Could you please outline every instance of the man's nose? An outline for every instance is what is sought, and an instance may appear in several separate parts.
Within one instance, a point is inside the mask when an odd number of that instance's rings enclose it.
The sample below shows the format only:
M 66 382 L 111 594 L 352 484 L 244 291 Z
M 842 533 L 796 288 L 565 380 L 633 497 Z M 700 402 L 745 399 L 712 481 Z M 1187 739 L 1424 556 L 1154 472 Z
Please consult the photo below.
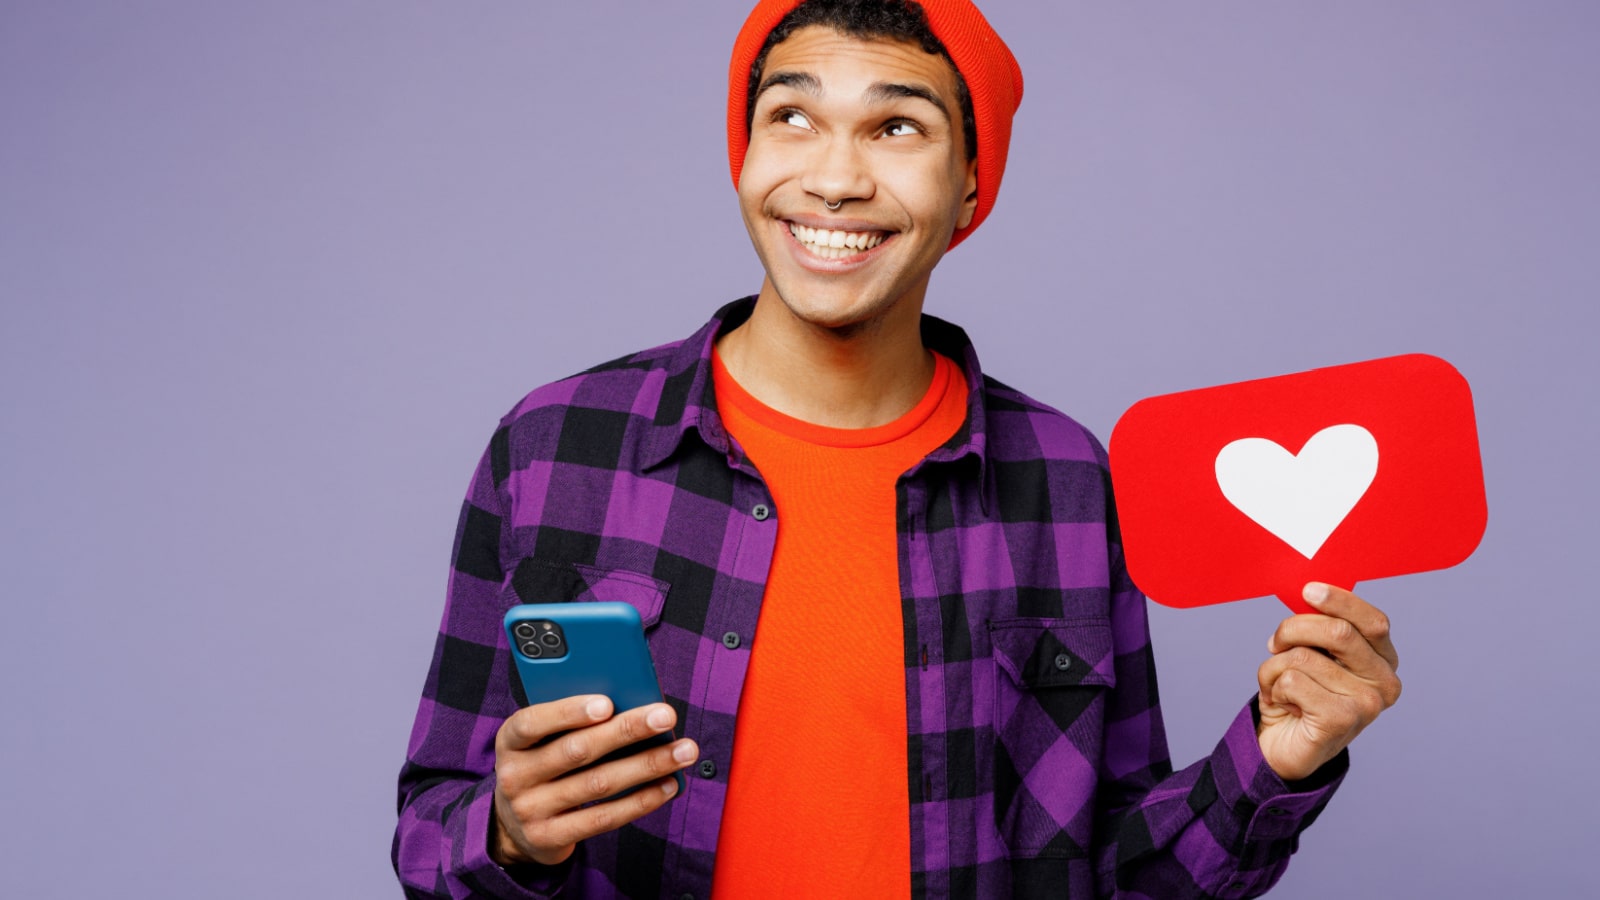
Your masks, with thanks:
M 873 195 L 874 183 L 866 154 L 857 141 L 849 137 L 841 136 L 829 138 L 819 143 L 802 184 L 808 193 L 816 195 L 825 203 L 834 203 L 846 200 L 868 199 Z

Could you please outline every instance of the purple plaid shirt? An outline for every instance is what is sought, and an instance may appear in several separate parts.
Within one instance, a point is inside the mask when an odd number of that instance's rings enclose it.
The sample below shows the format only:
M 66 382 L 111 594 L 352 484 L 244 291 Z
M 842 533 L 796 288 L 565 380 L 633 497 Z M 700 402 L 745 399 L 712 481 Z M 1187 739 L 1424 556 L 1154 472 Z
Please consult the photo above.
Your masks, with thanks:
M 710 361 L 714 337 L 750 315 L 750 299 L 728 306 L 691 338 L 614 361 L 534 391 L 504 418 L 478 468 L 458 526 L 446 609 L 400 779 L 394 865 L 410 897 L 708 897 L 742 688 L 782 512 L 717 415 Z M 964 331 L 925 316 L 924 342 L 962 364 L 969 385 L 968 420 L 954 436 L 901 478 L 896 492 L 906 680 L 912 886 L 915 897 L 1249 897 L 1267 891 L 1348 767 L 1345 754 L 1305 783 L 1288 786 L 1264 763 L 1255 735 L 1253 707 L 1244 707 L 1209 757 L 1174 774 L 1166 747 L 1143 597 L 1125 576 L 1103 450 L 1085 428 L 983 374 Z M 496 730 L 519 703 L 501 616 L 517 602 L 622 600 L 640 609 L 665 696 L 703 753 L 684 792 L 652 815 L 587 842 L 563 866 L 499 868 L 487 855 Z M 847 637 L 849 610 L 820 610 L 839 619 Z

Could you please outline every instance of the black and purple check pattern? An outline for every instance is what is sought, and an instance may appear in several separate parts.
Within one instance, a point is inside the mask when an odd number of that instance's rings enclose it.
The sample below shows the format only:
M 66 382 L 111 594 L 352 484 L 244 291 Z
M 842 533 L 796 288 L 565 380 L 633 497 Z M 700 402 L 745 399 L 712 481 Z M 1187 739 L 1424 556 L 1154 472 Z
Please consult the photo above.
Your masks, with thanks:
M 458 526 L 446 609 L 400 779 L 394 867 L 412 897 L 708 897 L 742 687 L 782 511 L 776 507 L 759 474 L 723 429 L 713 395 L 710 356 L 715 336 L 750 315 L 750 299 L 729 306 L 689 339 L 630 356 L 534 391 L 503 419 L 476 473 Z M 1079 424 L 982 374 L 963 331 L 928 316 L 924 341 L 961 364 L 970 385 L 968 420 L 950 440 L 901 478 L 898 489 L 901 604 L 904 619 L 913 894 L 918 897 L 1246 897 L 1261 894 L 1280 877 L 1298 836 L 1327 802 L 1347 763 L 1343 755 L 1308 785 L 1285 786 L 1260 757 L 1251 708 L 1242 709 L 1210 757 L 1174 774 L 1167 756 L 1143 597 L 1126 578 L 1118 546 L 1104 452 Z M 621 599 L 640 608 L 665 695 L 704 754 L 682 795 L 644 819 L 588 842 L 562 867 L 502 870 L 487 857 L 495 732 L 520 700 L 500 617 L 514 603 Z M 848 633 L 849 609 L 818 609 Z

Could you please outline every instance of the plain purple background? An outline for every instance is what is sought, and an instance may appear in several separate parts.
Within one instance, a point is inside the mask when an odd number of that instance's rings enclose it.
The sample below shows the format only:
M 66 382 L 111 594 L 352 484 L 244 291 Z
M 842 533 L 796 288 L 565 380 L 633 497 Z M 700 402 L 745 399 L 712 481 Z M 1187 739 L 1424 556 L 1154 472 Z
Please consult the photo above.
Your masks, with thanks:
M 34 2 L 0 6 L 0 366 L 4 387 L 0 515 L 5 601 L 0 849 L 9 897 L 392 897 L 393 786 L 442 607 L 449 544 L 468 475 L 499 416 L 531 387 L 626 352 L 689 334 L 720 304 L 760 285 L 725 167 L 725 63 L 745 0 L 685 3 Z M 967 327 L 990 371 L 1108 435 L 1119 413 L 1142 396 L 1398 353 L 1424 351 L 1451 359 L 1474 385 L 1491 511 L 1483 547 L 1459 568 L 1364 586 L 1395 618 L 1406 697 L 1355 744 L 1353 774 L 1310 833 L 1277 894 L 1297 898 L 1595 896 L 1595 592 L 1586 574 L 1597 536 L 1595 323 L 1600 286 L 1600 6 L 1587 2 L 991 3 L 987 13 L 1021 60 L 1028 85 L 996 214 L 939 269 L 928 308 Z M 1206 753 L 1245 699 L 1281 606 L 1269 600 L 1153 615 L 1171 742 L 1180 765 Z

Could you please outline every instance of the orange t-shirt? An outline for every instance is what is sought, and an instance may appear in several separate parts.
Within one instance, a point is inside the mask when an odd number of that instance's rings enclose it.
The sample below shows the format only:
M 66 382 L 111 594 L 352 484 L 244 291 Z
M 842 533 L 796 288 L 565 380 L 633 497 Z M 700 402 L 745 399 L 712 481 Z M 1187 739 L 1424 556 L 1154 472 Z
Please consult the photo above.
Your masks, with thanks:
M 911 889 L 904 632 L 897 557 L 896 488 L 898 478 L 957 431 L 966 413 L 966 384 L 956 363 L 939 355 L 929 391 L 914 409 L 890 424 L 868 429 L 837 429 L 806 423 L 769 408 L 739 387 L 714 358 L 715 390 L 724 424 L 762 474 L 773 498 L 779 531 L 739 708 L 713 884 L 713 897 L 908 897 Z

